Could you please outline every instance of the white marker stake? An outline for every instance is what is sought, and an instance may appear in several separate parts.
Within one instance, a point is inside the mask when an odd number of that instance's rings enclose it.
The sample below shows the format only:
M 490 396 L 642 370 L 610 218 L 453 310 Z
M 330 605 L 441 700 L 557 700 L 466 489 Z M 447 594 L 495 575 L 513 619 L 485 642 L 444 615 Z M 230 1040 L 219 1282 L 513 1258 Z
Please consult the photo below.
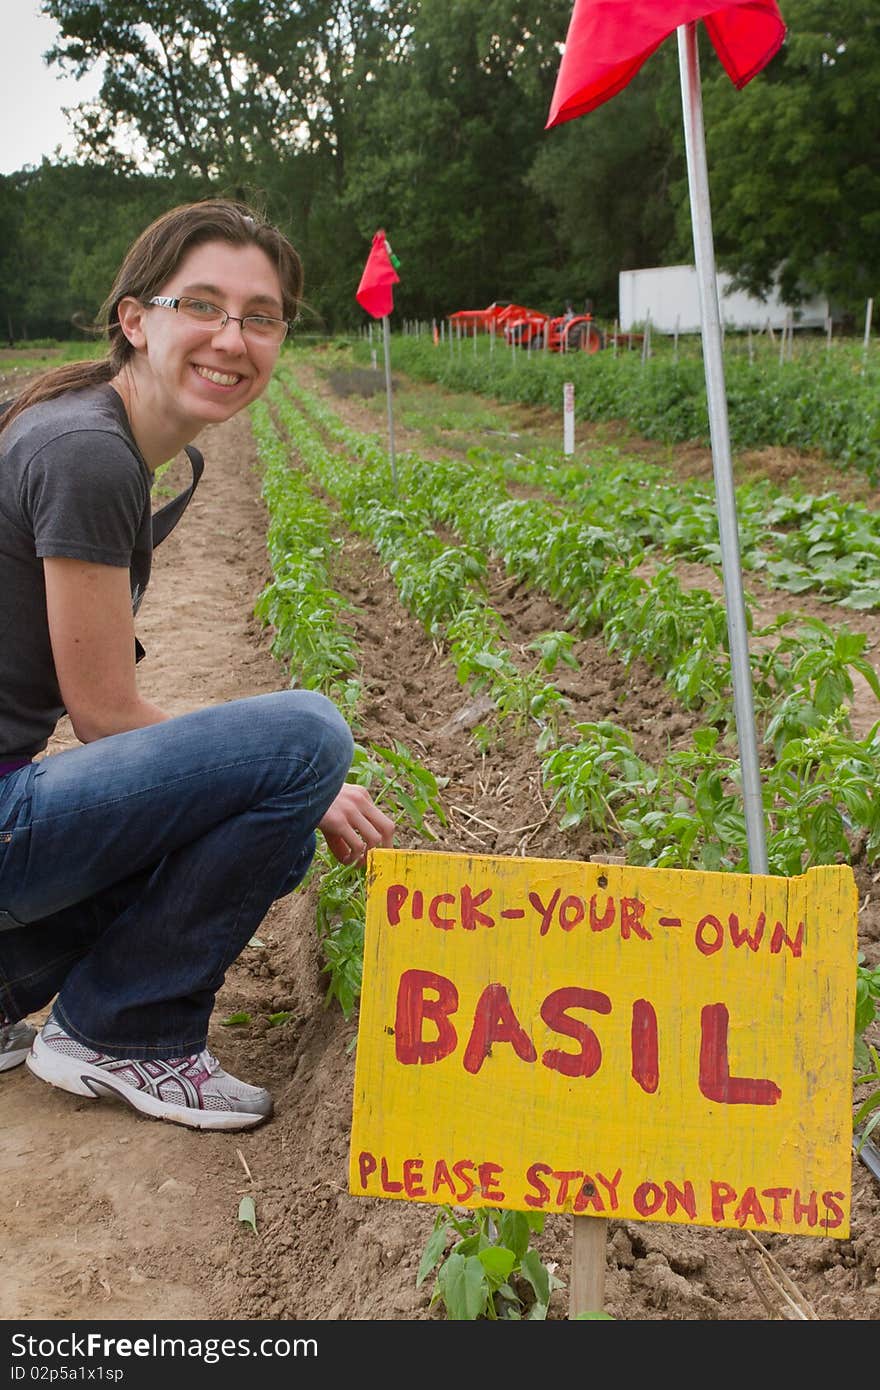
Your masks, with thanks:
M 563 416 L 564 454 L 569 455 L 574 452 L 574 384 L 566 381 L 563 388 Z

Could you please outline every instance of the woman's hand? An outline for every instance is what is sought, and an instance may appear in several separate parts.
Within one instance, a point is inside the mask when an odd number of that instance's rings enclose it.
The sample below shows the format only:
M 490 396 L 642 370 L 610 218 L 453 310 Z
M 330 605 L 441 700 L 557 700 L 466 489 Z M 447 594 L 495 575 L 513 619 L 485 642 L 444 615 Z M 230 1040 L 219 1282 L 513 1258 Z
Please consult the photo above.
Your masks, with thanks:
M 318 826 L 324 835 L 331 852 L 339 862 L 349 865 L 363 863 L 369 849 L 379 847 L 392 847 L 394 828 L 394 822 L 376 806 L 366 789 L 355 784 L 345 783 Z

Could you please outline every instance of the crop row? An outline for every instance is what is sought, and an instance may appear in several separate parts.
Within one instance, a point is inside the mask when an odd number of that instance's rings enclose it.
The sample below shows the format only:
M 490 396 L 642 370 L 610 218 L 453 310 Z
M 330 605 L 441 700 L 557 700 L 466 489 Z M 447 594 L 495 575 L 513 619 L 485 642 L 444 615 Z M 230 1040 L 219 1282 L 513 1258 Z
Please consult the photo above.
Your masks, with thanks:
M 263 473 L 263 495 L 271 518 L 266 541 L 274 577 L 257 602 L 256 613 L 274 629 L 273 649 L 308 685 L 344 699 L 348 715 L 357 728 L 360 687 L 350 674 L 356 665 L 356 650 L 345 620 L 352 610 L 330 585 L 329 570 L 339 549 L 334 516 L 307 482 L 321 448 L 314 439 L 300 438 L 301 471 L 288 467 L 287 452 L 264 401 L 252 407 L 252 423 Z M 337 999 L 346 1017 L 354 1012 L 361 988 L 365 916 L 365 878 L 356 870 L 329 864 L 326 853 L 320 854 L 322 871 L 318 883 L 318 928 L 325 968 L 331 979 L 326 997 Z M 426 814 L 430 811 L 443 820 L 436 779 L 398 743 L 393 749 L 357 744 L 351 778 L 369 786 L 378 804 L 387 804 L 399 826 L 427 833 Z M 544 1317 L 557 1280 L 530 1244 L 531 1233 L 543 1230 L 544 1216 L 484 1209 L 473 1217 L 474 1230 L 489 1232 L 480 1237 L 483 1245 L 493 1245 L 495 1262 L 505 1259 L 508 1274 L 515 1270 L 533 1287 L 535 1300 L 530 1317 Z M 435 1271 L 435 1290 L 432 1301 L 443 1303 L 455 1317 L 461 1315 L 454 1285 L 454 1271 L 466 1242 L 459 1241 L 450 1257 L 445 1256 L 446 1239 L 453 1227 L 459 1236 L 466 1234 L 461 1214 L 441 1206 L 419 1265 L 419 1284 Z
M 381 444 L 348 433 L 330 411 L 287 379 L 274 385 L 269 396 L 286 436 L 308 472 L 339 502 L 346 522 L 371 535 L 405 599 L 430 632 L 458 646 L 459 676 L 507 694 L 506 713 L 534 720 L 541 730 L 537 743 L 545 784 L 550 787 L 564 827 L 584 821 L 619 838 L 632 862 L 682 867 L 745 868 L 745 833 L 737 792 L 738 766 L 713 726 L 696 730 L 691 748 L 669 756 L 659 768 L 650 768 L 637 757 L 629 734 L 607 721 L 576 725 L 568 738 L 557 738 L 561 701 L 551 682 L 544 680 L 537 706 L 531 675 L 520 677 L 501 646 L 502 625 L 482 597 L 483 567 L 471 549 L 450 547 L 433 534 L 428 518 L 439 511 L 448 522 L 442 471 L 427 482 L 423 504 L 412 504 L 408 492 L 426 461 L 402 460 L 402 479 L 408 502 L 402 505 Z M 771 828 L 768 845 L 772 872 L 789 873 L 851 854 L 850 837 L 861 830 L 868 859 L 876 857 L 880 843 L 877 802 L 872 791 L 880 771 L 880 745 L 874 736 L 860 742 L 849 736 L 844 708 L 839 704 L 800 737 L 787 737 L 778 756 L 764 772 L 764 802 Z M 857 1040 L 873 1017 L 877 977 L 860 964 Z M 349 942 L 349 1004 L 356 986 L 351 956 L 362 935 L 362 925 Z M 544 665 L 551 670 L 563 647 Z M 337 934 L 327 929 L 325 939 L 333 944 Z M 800 657 L 809 666 L 810 651 Z
M 828 644 L 829 631 L 821 623 L 807 630 L 820 640 L 799 645 L 797 636 L 786 635 L 765 661 L 765 683 L 773 689 L 774 715 L 767 727 L 780 746 L 764 771 L 765 804 L 772 824 L 769 849 L 773 872 L 792 873 L 850 852 L 848 833 L 863 830 L 869 856 L 877 855 L 880 836 L 877 801 L 872 791 L 880 766 L 880 747 L 873 736 L 860 742 L 851 738 L 843 698 L 853 692 L 847 666 L 860 664 L 859 639 L 840 635 Z M 684 867 L 743 868 L 746 835 L 736 793 L 738 765 L 713 726 L 697 732 L 692 750 L 670 756 L 659 769 L 648 768 L 634 755 L 630 735 L 605 721 L 576 727 L 570 740 L 559 743 L 547 727 L 540 742 L 543 775 L 568 826 L 586 818 L 594 829 L 619 833 L 633 862 Z M 379 507 L 393 522 L 385 544 L 403 596 L 417 593 L 423 615 L 433 590 L 426 570 L 409 573 L 398 535 L 404 525 L 423 539 L 430 533 L 431 516 L 463 533 L 471 546 L 486 542 L 495 505 L 490 491 L 473 470 L 431 464 L 408 455 L 399 462 L 405 505 L 393 492 L 382 445 L 346 430 L 328 409 L 286 380 L 286 392 L 295 394 L 299 409 L 285 408 L 283 422 L 297 448 L 309 436 L 320 453 L 314 430 L 303 418 L 304 410 L 333 437 L 335 448 L 349 446 L 345 462 L 325 449 L 320 464 L 322 485 L 341 498 L 348 522 L 369 526 Z M 542 515 L 524 551 L 530 558 L 532 582 L 541 582 L 543 557 L 553 557 L 558 537 L 548 532 L 548 519 Z M 565 550 L 564 541 L 578 539 L 562 527 L 560 571 L 577 590 L 583 590 L 576 547 Z M 708 645 L 722 643 L 720 622 L 703 626 Z M 693 627 L 681 622 L 682 648 L 695 641 Z M 653 639 L 660 625 L 640 619 L 640 629 Z M 459 505 L 461 490 L 470 494 L 470 510 Z M 456 628 L 456 636 L 471 623 L 466 615 Z M 353 453 L 361 457 L 360 469 L 352 468 Z M 468 526 L 483 528 L 468 535 Z
M 324 692 L 341 706 L 357 736 L 360 726 L 357 648 L 347 620 L 353 609 L 336 591 L 329 576 L 341 544 L 330 509 L 309 487 L 305 476 L 289 466 L 289 450 L 273 424 L 267 404 L 263 400 L 251 406 L 251 421 L 262 472 L 262 491 L 269 515 L 267 546 L 273 577 L 256 602 L 255 613 L 273 632 L 272 653 L 291 667 L 291 682 Z M 336 998 L 346 1017 L 351 1016 L 361 990 L 365 906 L 363 876 L 357 869 L 334 861 L 320 840 L 314 863 L 319 875 L 317 924 L 329 981 L 328 998 Z M 385 807 L 396 823 L 431 838 L 430 818 L 445 821 L 436 778 L 398 741 L 391 747 L 356 740 L 350 779 L 369 788 L 376 803 Z
M 700 479 L 673 479 L 667 469 L 608 447 L 592 451 L 588 462 L 570 460 L 548 449 L 530 457 L 494 455 L 483 449 L 477 451 L 484 468 L 498 472 L 510 484 L 534 487 L 559 498 L 585 520 L 592 519 L 632 541 L 690 561 L 719 566 L 721 559 L 718 514 L 714 495 Z M 755 480 L 735 489 L 741 564 L 745 571 L 761 573 L 772 586 L 795 593 L 816 592 L 850 609 L 867 610 L 880 608 L 880 515 L 859 503 L 846 501 L 831 491 L 820 494 L 784 491 L 767 480 Z
M 623 419 L 645 437 L 671 443 L 708 439 L 709 423 L 703 361 L 659 355 L 643 363 L 635 353 L 570 354 L 490 352 L 488 340 L 480 339 L 476 351 L 449 351 L 425 337 L 394 338 L 392 365 L 415 378 L 436 382 L 452 390 L 477 392 L 502 400 L 561 408 L 563 381 L 575 383 L 576 415 L 593 421 Z M 880 477 L 880 394 L 877 389 L 878 365 L 854 348 L 838 345 L 835 349 L 784 362 L 730 358 L 725 367 L 728 423 L 732 447 L 736 450 L 776 445 L 821 450 L 840 465 L 864 471 L 874 482 Z M 354 352 L 365 362 L 369 348 L 359 343 Z
M 616 466 L 590 483 L 591 502 L 572 507 L 508 496 L 504 465 L 481 453 L 466 464 L 421 458 L 411 453 L 401 460 L 402 493 L 407 508 L 456 531 L 474 554 L 495 553 L 511 574 L 544 590 L 567 611 L 567 627 L 601 632 L 607 644 L 628 665 L 638 656 L 662 672 L 684 707 L 703 710 L 706 721 L 730 731 L 734 725 L 725 608 L 704 589 L 683 589 L 670 565 L 648 576 L 641 572 L 644 549 L 640 529 L 617 523 L 628 508 L 627 489 Z M 813 728 L 814 717 L 830 716 L 853 696 L 851 669 L 860 672 L 880 697 L 880 683 L 865 656 L 866 638 L 842 628 L 835 631 L 817 619 L 796 619 L 785 615 L 756 635 L 761 640 L 752 654 L 756 709 L 761 717 L 763 737 L 777 753 L 782 741 Z M 365 461 L 385 458 L 383 442 L 347 429 L 333 412 L 299 391 L 299 398 L 336 445 Z M 298 392 L 289 375 L 284 377 L 289 392 Z

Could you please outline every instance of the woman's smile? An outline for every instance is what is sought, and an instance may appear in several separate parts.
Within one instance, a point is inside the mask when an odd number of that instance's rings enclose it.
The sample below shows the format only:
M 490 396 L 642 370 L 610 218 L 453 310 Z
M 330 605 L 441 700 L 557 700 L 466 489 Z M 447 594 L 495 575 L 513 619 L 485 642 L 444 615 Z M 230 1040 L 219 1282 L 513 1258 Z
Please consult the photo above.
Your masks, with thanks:
M 233 387 L 237 385 L 244 379 L 242 374 L 225 372 L 215 368 L 211 368 L 197 364 L 193 364 L 193 370 L 202 378 L 221 387 Z

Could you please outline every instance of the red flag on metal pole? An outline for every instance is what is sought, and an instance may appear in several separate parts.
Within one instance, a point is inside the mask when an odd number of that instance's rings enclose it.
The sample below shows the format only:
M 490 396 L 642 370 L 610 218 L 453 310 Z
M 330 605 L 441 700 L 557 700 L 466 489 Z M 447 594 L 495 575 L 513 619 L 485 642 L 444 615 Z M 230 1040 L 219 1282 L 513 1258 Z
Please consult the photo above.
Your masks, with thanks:
M 384 231 L 380 229 L 374 236 L 370 252 L 356 294 L 356 298 L 361 307 L 373 317 L 378 319 L 389 315 L 393 309 L 393 285 L 400 282 L 396 267 L 399 263 L 391 250 Z
M 736 87 L 743 88 L 773 57 L 783 42 L 786 27 L 774 0 L 686 0 L 575 0 L 546 129 L 591 111 L 623 89 L 663 41 L 679 27 L 702 19 L 723 67 Z
M 739 743 L 750 873 L 768 873 L 756 731 L 730 447 L 717 284 L 715 270 L 695 23 L 702 19 L 725 70 L 739 89 L 752 79 L 777 52 L 785 37 L 785 26 L 774 0 L 632 0 L 576 0 L 545 129 L 587 113 L 621 91 L 665 38 L 677 30 L 692 227 L 701 303 L 702 338 L 736 724 Z M 600 1218 L 574 1216 L 572 1249 L 571 1316 L 603 1310 L 607 1223 Z
M 750 81 L 778 51 L 785 37 L 785 25 L 775 0 L 628 0 L 575 0 L 546 129 L 586 113 L 620 92 L 664 39 L 677 31 L 693 236 L 701 305 L 703 349 L 728 628 L 733 693 L 742 772 L 750 872 L 767 873 L 763 807 L 736 516 L 710 208 L 695 23 L 702 19 L 727 73 L 738 88 Z
M 357 302 L 373 317 L 382 320 L 389 438 L 389 454 L 393 485 L 396 493 L 397 484 L 391 368 L 390 363 L 390 333 L 389 316 L 393 308 L 393 285 L 400 282 L 397 272 L 399 261 L 392 251 L 384 230 L 380 229 L 375 234 L 356 295 Z

